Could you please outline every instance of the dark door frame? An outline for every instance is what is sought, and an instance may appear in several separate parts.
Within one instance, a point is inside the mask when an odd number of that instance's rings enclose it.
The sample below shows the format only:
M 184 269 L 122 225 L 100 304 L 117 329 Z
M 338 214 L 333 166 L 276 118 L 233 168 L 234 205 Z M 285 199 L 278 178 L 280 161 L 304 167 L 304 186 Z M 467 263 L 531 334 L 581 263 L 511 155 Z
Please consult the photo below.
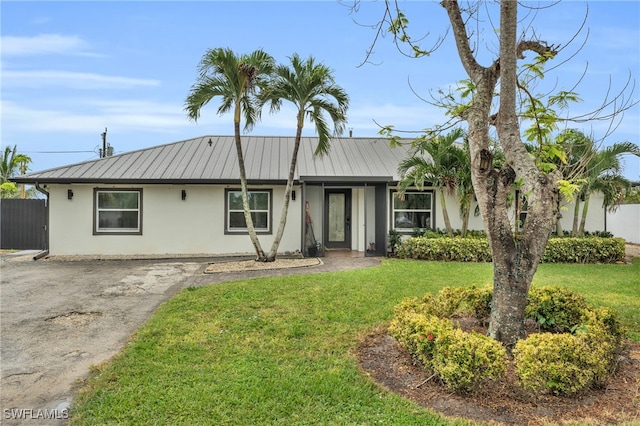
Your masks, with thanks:
M 351 216 L 352 192 L 352 188 L 325 188 L 324 199 L 324 230 L 323 235 L 325 247 L 329 249 L 336 248 L 347 249 L 351 249 L 351 234 L 352 220 Z M 344 225 L 345 229 L 345 237 L 344 242 L 330 242 L 328 237 L 329 231 L 329 195 L 338 193 L 345 195 L 345 211 L 344 213 L 345 221 Z

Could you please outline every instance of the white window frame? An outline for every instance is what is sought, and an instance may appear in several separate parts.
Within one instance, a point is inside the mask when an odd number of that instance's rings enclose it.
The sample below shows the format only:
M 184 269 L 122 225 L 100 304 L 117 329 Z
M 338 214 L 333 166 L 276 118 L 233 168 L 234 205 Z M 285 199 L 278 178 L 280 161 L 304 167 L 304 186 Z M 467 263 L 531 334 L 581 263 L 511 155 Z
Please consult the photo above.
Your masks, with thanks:
M 142 189 L 110 189 L 94 188 L 94 235 L 142 235 Z M 137 227 L 133 228 L 112 228 L 114 227 L 104 228 L 100 228 L 100 213 L 109 211 L 132 211 L 137 212 Z M 101 208 L 99 205 L 99 195 L 103 193 L 135 193 L 138 197 L 137 208 Z
M 233 210 L 230 208 L 229 197 L 231 193 L 241 194 L 241 189 L 225 189 L 225 234 L 245 234 L 248 232 L 248 228 L 231 227 L 231 213 L 241 213 L 244 215 L 244 209 Z M 255 220 L 254 223 L 255 230 L 257 234 L 272 234 L 272 209 L 273 191 L 270 189 L 255 189 L 248 191 L 249 195 L 259 193 L 265 193 L 268 197 L 268 208 L 259 210 L 257 209 L 251 210 L 251 213 L 267 213 L 267 227 L 263 228 L 255 227 Z

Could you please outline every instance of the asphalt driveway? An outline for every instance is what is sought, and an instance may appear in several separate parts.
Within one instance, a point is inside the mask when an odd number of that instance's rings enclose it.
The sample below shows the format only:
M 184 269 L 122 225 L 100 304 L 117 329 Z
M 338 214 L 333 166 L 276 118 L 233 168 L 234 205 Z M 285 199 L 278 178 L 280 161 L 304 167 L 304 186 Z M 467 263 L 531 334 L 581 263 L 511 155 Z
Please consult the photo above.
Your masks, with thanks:
M 121 350 L 134 331 L 154 312 L 158 305 L 184 288 L 218 282 L 269 275 L 273 276 L 359 268 L 378 264 L 380 259 L 372 258 L 325 259 L 323 264 L 313 268 L 204 275 L 203 271 L 208 265 L 208 259 L 150 260 L 93 260 L 69 261 L 31 260 L 31 256 L 24 257 L 4 256 L 0 259 L 0 383 L 0 425 L 59 425 L 65 423 L 74 392 L 82 380 L 87 377 L 92 366 L 107 361 Z

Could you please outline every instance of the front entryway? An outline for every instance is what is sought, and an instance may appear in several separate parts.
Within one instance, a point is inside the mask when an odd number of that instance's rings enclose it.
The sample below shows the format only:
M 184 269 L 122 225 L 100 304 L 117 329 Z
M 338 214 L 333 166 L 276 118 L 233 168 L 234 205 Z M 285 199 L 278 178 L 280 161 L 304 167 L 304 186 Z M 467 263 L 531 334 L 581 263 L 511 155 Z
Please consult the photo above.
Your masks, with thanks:
M 351 189 L 326 189 L 324 204 L 325 210 L 324 237 L 325 247 L 329 249 L 336 248 L 351 249 Z

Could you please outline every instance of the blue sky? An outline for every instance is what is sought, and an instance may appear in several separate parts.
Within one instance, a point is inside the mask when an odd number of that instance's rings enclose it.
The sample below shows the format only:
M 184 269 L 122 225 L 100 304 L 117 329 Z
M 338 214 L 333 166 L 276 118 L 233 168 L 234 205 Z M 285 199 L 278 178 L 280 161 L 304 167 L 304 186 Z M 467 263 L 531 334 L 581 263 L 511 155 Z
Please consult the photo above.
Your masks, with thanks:
M 108 141 L 119 153 L 210 134 L 233 134 L 232 116 L 217 116 L 215 103 L 204 109 L 198 123 L 189 122 L 183 109 L 185 99 L 196 77 L 196 66 L 206 49 L 226 46 L 241 54 L 262 48 L 283 64 L 291 54 L 312 55 L 333 69 L 337 82 L 350 94 L 349 124 L 354 136 L 376 136 L 380 123 L 405 130 L 419 130 L 444 122 L 443 112 L 417 98 L 450 87 L 465 77 L 449 34 L 442 46 L 428 58 L 408 59 L 397 52 L 389 36 L 379 39 L 369 63 L 362 64 L 376 32 L 370 27 L 382 17 L 384 2 L 362 2 L 355 15 L 348 9 L 352 2 L 322 1 L 234 1 L 155 2 L 147 1 L 1 2 L 1 124 L 2 148 L 13 145 L 33 159 L 32 172 L 97 158 L 103 130 L 108 127 Z M 593 109 L 602 102 L 612 81 L 611 93 L 621 90 L 630 74 L 638 86 L 632 98 L 640 99 L 640 1 L 588 2 L 586 45 L 569 62 L 548 75 L 544 84 L 568 91 L 588 70 L 576 90 L 584 101 L 571 108 L 570 115 L 577 115 Z M 534 22 L 535 31 L 547 42 L 563 45 L 579 28 L 587 10 L 586 2 L 566 1 L 552 8 L 538 10 Z M 435 2 L 413 1 L 401 3 L 417 36 L 429 32 L 424 44 L 429 45 L 448 28 L 445 10 Z M 251 133 L 257 135 L 295 135 L 294 115 L 285 108 L 275 116 L 265 111 L 261 121 Z M 640 145 L 640 107 L 636 106 L 626 113 L 604 144 L 627 140 Z M 599 122 L 575 125 L 598 139 L 607 133 L 607 123 Z M 626 159 L 625 176 L 640 181 L 640 160 Z M 586 35 L 586 30 L 561 54 L 558 63 L 577 51 Z M 480 47 L 492 49 L 496 46 L 493 31 L 485 29 Z M 313 135 L 312 126 L 307 126 L 305 134 Z M 531 1 L 532 6 L 549 4 Z

